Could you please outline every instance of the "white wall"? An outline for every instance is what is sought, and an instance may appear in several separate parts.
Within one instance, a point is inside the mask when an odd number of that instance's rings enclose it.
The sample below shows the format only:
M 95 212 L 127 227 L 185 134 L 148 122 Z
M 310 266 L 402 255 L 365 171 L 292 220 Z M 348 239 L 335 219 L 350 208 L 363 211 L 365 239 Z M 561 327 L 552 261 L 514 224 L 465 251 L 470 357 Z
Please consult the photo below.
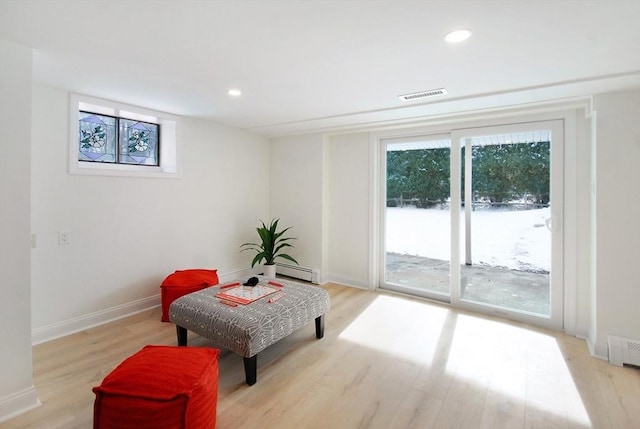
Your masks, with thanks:
M 640 339 L 640 278 L 638 267 L 640 254 L 640 90 L 599 95 L 595 97 L 595 109 L 597 113 L 596 138 L 596 244 L 596 303 L 597 331 L 595 341 L 596 354 L 606 357 L 607 335 L 616 335 Z
M 29 203 L 30 189 L 31 92 L 32 54 L 30 49 L 0 39 L 0 329 L 0 422 L 15 414 L 38 404 L 32 376 L 31 322 L 30 229 L 30 207 Z
M 359 133 L 331 137 L 329 149 L 329 198 L 327 202 L 329 209 L 328 254 L 328 278 L 340 283 L 369 289 L 369 250 L 371 245 L 370 230 L 370 183 L 370 137 L 368 133 Z
M 270 188 L 270 217 L 281 219 L 280 225 L 284 227 L 291 226 L 290 236 L 297 238 L 292 243 L 296 248 L 286 251 L 304 267 L 324 269 L 323 248 L 325 222 L 323 218 L 324 209 L 323 196 L 325 194 L 324 161 L 326 154 L 324 136 L 317 134 L 271 139 Z M 261 220 L 266 222 L 271 218 Z
M 575 217 L 566 219 L 571 223 L 567 226 L 565 220 L 565 231 L 568 227 L 573 228 L 575 242 L 572 249 L 566 249 L 566 252 L 575 252 L 574 265 L 566 268 L 575 270 L 570 275 L 575 278 L 576 285 L 575 304 L 575 326 L 565 326 L 566 331 L 582 338 L 588 338 L 593 329 L 591 309 L 594 301 L 591 295 L 592 284 L 595 280 L 591 269 L 592 263 L 592 250 L 595 246 L 595 239 L 592 230 L 593 215 L 592 210 L 593 197 L 592 190 L 593 175 L 591 170 L 592 156 L 592 147 L 591 122 L 590 114 L 580 110 L 577 119 L 576 133 L 577 140 L 575 149 L 572 154 L 575 158 L 574 163 L 576 170 L 575 180 L 568 180 L 565 175 L 565 183 L 572 182 L 573 188 L 565 190 L 566 198 L 570 198 L 568 193 L 575 192 L 576 205 L 573 213 Z M 571 245 L 569 241 L 565 241 L 566 245 Z M 565 159 L 571 155 L 566 153 Z
M 271 179 L 270 212 L 272 217 L 280 217 L 283 226 L 293 226 L 292 235 L 296 237 L 295 246 L 290 252 L 302 266 L 321 269 L 321 282 L 332 281 L 353 286 L 368 288 L 369 252 L 369 133 L 329 137 L 318 134 L 313 134 L 271 139 Z
M 199 267 L 217 268 L 222 274 L 248 268 L 252 255 L 239 252 L 239 244 L 254 237 L 254 218 L 268 215 L 269 165 L 269 146 L 266 139 L 241 131 L 190 118 L 178 118 L 177 133 L 182 178 L 169 179 L 70 175 L 67 169 L 69 92 L 42 85 L 33 85 L 32 198 L 32 232 L 37 235 L 37 248 L 32 250 L 32 316 L 35 341 L 45 340 L 105 319 L 159 303 L 159 286 L 163 278 L 175 269 Z M 58 230 L 71 232 L 71 245 L 58 245 Z
M 565 243 L 567 252 L 575 252 L 567 279 L 575 283 L 574 302 L 569 302 L 570 320 L 569 332 L 589 338 L 591 347 L 597 356 L 607 358 L 607 335 L 612 334 L 640 339 L 640 280 L 636 266 L 640 256 L 640 202 L 638 190 L 640 179 L 640 97 L 638 91 L 596 95 L 593 129 L 583 110 L 577 110 L 575 129 L 566 131 L 575 139 L 568 181 L 573 217 L 564 221 L 573 229 L 573 243 Z M 329 190 L 324 199 L 323 205 L 329 219 L 326 243 L 327 249 L 327 280 L 360 287 L 368 287 L 370 233 L 369 218 L 370 143 L 368 133 L 355 133 L 329 137 L 329 154 L 324 167 Z M 304 164 L 305 145 L 296 146 L 295 142 L 320 144 L 320 136 L 301 136 L 275 140 L 279 145 L 281 165 L 275 164 L 271 174 L 274 181 L 286 179 L 295 183 L 295 191 L 302 201 L 318 203 L 315 186 L 304 189 L 303 183 L 309 171 L 321 171 L 320 158 L 308 157 L 304 167 L 298 166 L 279 177 L 278 170 L 288 162 Z M 591 168 L 592 161 L 598 166 L 595 174 Z M 595 143 L 595 151 L 590 150 L 592 138 Z

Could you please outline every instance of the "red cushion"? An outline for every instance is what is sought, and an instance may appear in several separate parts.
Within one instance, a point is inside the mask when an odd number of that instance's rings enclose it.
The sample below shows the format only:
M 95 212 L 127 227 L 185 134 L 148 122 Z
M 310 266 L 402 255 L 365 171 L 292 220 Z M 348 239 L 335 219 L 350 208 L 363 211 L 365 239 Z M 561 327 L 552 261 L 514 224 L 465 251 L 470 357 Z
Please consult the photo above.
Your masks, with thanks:
M 181 296 L 201 290 L 210 286 L 204 285 L 198 285 L 194 286 L 161 286 L 161 295 L 162 313 L 161 322 L 169 322 L 169 310 L 170 304 Z
M 187 270 L 178 270 L 166 277 L 161 286 L 161 291 L 162 313 L 161 321 L 165 322 L 169 322 L 169 306 L 174 300 L 182 296 L 219 283 L 217 270 L 201 269 L 189 269 Z
M 217 270 L 201 269 L 189 269 L 185 270 L 178 270 L 166 277 L 161 286 L 190 286 L 203 285 L 210 286 L 218 284 L 219 280 L 217 274 Z
M 94 429 L 116 428 L 121 429 L 214 429 L 216 422 L 218 379 L 218 362 L 219 350 L 208 348 L 163 346 L 146 346 L 140 351 L 126 359 L 105 378 L 100 386 L 93 388 L 96 398 L 94 404 Z

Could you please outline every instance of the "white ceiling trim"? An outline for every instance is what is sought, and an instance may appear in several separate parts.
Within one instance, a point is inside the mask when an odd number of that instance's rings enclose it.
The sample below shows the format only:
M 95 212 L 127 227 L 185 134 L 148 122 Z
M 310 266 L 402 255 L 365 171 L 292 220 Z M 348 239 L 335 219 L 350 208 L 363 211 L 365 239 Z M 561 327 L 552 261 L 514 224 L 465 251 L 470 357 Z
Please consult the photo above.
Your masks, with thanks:
M 343 133 L 364 130 L 372 130 L 392 126 L 417 124 L 448 117 L 475 114 L 481 115 L 486 113 L 517 109 L 525 107 L 532 109 L 541 106 L 556 104 L 583 104 L 584 100 L 596 94 L 640 88 L 640 71 L 618 74 L 601 78 L 565 83 L 557 85 L 549 85 L 512 91 L 475 96 L 452 98 L 443 101 L 439 100 L 402 107 L 357 113 L 249 128 L 247 130 L 272 137 L 305 133 Z

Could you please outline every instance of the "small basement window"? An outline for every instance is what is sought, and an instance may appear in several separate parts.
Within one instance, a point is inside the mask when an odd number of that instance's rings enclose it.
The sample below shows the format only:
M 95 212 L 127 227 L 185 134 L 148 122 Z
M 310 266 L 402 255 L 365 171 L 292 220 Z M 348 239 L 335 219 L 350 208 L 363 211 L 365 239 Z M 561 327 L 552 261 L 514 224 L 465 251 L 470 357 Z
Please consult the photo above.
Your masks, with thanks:
M 176 120 L 163 113 L 103 100 L 72 94 L 70 110 L 70 174 L 81 174 L 152 177 L 177 177 Z
M 90 112 L 79 111 L 79 147 L 78 160 L 85 162 L 98 162 L 143 165 L 159 166 L 160 140 L 159 142 L 160 128 L 158 124 L 98 114 Z

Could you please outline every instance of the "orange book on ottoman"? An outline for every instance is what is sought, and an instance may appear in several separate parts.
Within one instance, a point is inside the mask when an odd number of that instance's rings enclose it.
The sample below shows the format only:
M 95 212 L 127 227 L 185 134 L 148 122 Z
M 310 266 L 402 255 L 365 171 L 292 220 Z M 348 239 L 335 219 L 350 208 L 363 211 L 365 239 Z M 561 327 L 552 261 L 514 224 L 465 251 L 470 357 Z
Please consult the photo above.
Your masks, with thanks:
M 176 299 L 184 295 L 218 284 L 219 282 L 217 270 L 203 269 L 189 269 L 185 270 L 177 270 L 165 278 L 161 285 L 162 316 L 161 321 L 165 322 L 169 322 L 168 312 L 170 304 Z
M 156 346 L 147 346 L 125 360 L 104 378 L 101 385 L 92 389 L 96 396 L 94 404 L 94 429 L 214 429 L 216 424 L 218 385 L 218 349 L 194 347 Z

